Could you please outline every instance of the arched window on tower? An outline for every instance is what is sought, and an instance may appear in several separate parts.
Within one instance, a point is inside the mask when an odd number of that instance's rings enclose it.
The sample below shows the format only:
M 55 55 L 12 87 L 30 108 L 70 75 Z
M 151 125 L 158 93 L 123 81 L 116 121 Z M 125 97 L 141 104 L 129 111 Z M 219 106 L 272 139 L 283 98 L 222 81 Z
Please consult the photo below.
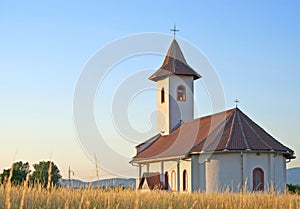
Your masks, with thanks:
M 168 172 L 166 171 L 164 176 L 165 180 L 165 189 L 168 190 L 169 188 L 169 181 Z
M 164 103 L 165 101 L 165 92 L 163 87 L 161 90 L 161 103 Z
M 264 191 L 264 173 L 263 169 L 259 168 L 255 168 L 253 171 L 253 191 Z
M 179 85 L 177 88 L 177 101 L 186 101 L 186 90 L 184 86 L 183 85 Z
M 187 191 L 188 189 L 188 177 L 187 172 L 185 169 L 183 172 L 183 191 Z

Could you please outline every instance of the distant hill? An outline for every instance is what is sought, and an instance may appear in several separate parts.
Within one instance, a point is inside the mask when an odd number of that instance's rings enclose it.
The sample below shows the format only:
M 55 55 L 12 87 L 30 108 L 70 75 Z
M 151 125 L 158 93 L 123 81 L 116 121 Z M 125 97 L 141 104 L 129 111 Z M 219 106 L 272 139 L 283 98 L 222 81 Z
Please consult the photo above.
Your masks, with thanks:
M 297 167 L 293 168 L 287 169 L 287 183 L 290 184 L 299 184 L 300 186 L 300 167 Z
M 86 182 L 79 180 L 75 179 L 71 180 L 71 186 L 75 188 L 86 187 L 90 185 L 94 187 L 101 186 L 99 187 L 108 186 L 117 187 L 118 185 L 122 185 L 126 188 L 135 188 L 136 184 L 136 180 L 133 178 L 128 179 L 120 178 L 112 178 L 110 179 L 105 179 L 98 181 Z M 300 167 L 297 167 L 293 168 L 287 169 L 287 184 L 299 184 L 300 186 Z M 67 179 L 63 179 L 59 181 L 62 186 L 68 186 L 69 183 Z
M 100 186 L 98 187 L 109 186 L 116 187 L 120 185 L 122 185 L 126 188 L 135 188 L 136 180 L 133 178 L 128 179 L 120 178 L 112 178 L 110 179 L 104 179 L 99 181 L 85 182 L 80 180 L 72 179 L 71 182 L 71 186 L 74 188 L 87 187 L 91 185 L 93 187 L 95 187 Z M 67 179 L 62 179 L 61 181 L 60 179 L 60 184 L 63 186 L 68 186 L 69 182 Z

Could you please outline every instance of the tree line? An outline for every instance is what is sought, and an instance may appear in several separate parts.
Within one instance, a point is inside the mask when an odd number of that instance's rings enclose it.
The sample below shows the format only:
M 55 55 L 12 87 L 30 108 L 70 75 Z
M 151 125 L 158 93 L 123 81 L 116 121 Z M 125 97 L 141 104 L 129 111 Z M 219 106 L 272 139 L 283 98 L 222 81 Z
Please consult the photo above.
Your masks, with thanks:
M 0 175 L 0 180 L 1 184 L 5 184 L 10 180 L 11 184 L 16 185 L 23 185 L 25 181 L 32 185 L 39 184 L 45 187 L 50 183 L 51 186 L 57 186 L 59 185 L 59 181 L 61 178 L 60 172 L 58 168 L 53 162 L 49 161 L 41 161 L 38 163 L 33 165 L 34 170 L 32 171 L 30 170 L 30 166 L 28 162 L 24 163 L 21 161 L 12 164 L 11 168 L 7 169 L 3 169 L 3 171 Z M 50 174 L 50 179 L 49 176 L 49 172 Z

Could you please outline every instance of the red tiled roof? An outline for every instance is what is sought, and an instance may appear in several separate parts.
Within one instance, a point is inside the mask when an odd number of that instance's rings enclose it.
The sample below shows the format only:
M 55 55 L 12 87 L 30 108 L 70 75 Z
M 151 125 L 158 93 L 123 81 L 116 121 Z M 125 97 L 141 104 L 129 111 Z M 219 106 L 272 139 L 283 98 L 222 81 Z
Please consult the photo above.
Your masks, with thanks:
M 148 160 L 161 158 L 184 157 L 194 153 L 199 153 L 203 151 L 240 151 L 244 150 L 251 151 L 276 151 L 283 152 L 286 158 L 293 158 L 294 151 L 283 145 L 253 121 L 238 108 L 235 108 L 230 110 L 186 122 L 169 135 L 162 136 L 158 135 L 154 138 L 152 138 L 151 142 L 148 146 L 144 146 L 142 150 L 138 150 L 137 154 L 132 161 Z
M 166 56 L 162 65 L 154 74 L 149 77 L 150 80 L 157 81 L 165 78 L 171 75 L 186 75 L 193 76 L 195 80 L 201 77 L 198 73 L 193 70 L 187 63 L 179 46 L 176 40 L 174 39 L 171 44 L 168 51 Z
M 160 173 L 158 172 L 147 172 L 145 173 L 144 173 L 142 178 L 139 184 L 139 189 L 142 189 L 143 187 L 144 182 L 145 184 L 145 180 L 146 180 L 148 187 L 150 190 L 157 189 L 162 189 L 163 187 L 163 185 L 161 181 L 160 180 Z

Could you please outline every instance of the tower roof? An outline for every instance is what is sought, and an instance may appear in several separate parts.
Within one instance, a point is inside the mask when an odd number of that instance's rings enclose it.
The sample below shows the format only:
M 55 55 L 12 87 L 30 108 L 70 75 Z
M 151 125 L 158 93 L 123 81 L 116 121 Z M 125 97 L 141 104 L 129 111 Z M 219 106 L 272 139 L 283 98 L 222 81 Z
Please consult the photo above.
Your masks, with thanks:
M 145 145 L 144 143 L 137 146 L 137 153 L 133 160 L 134 161 L 153 160 L 162 158 L 185 157 L 194 154 L 205 152 L 230 152 L 234 151 L 259 152 L 281 152 L 286 159 L 291 159 L 295 158 L 294 151 L 285 146 L 270 135 L 262 128 L 252 120 L 238 108 L 235 108 L 230 110 L 212 115 L 207 116 L 183 123 L 182 125 L 169 135 L 164 136 L 158 135 L 146 146 L 141 149 L 141 145 Z
M 157 81 L 165 78 L 171 75 L 182 75 L 193 76 L 194 80 L 195 80 L 202 77 L 188 65 L 179 46 L 179 45 L 175 39 L 174 38 L 169 48 L 163 63 L 161 67 L 152 75 L 149 78 L 150 80 Z

